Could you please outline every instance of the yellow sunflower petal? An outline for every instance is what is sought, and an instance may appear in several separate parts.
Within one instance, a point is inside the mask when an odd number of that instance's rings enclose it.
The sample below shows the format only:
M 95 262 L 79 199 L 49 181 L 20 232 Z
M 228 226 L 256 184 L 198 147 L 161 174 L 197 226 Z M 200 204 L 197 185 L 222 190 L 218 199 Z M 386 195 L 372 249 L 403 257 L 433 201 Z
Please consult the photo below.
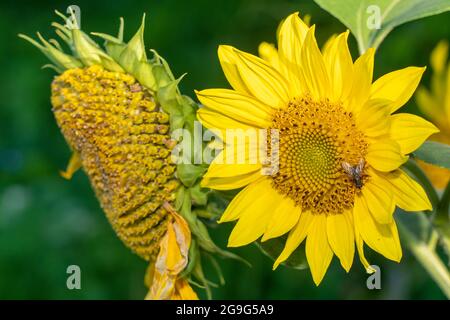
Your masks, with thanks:
M 417 149 L 428 137 L 434 133 L 439 132 L 439 130 L 431 123 L 418 116 L 410 114 L 396 114 L 391 117 L 390 137 L 400 145 L 401 152 L 404 154 L 410 153 Z
M 379 175 L 381 183 L 384 183 L 386 188 L 390 187 L 394 195 L 394 199 L 397 205 L 404 210 L 409 211 L 417 211 L 432 210 L 432 206 L 425 191 L 420 184 L 410 177 L 402 170 L 398 169 L 393 172 L 387 173 L 375 173 Z
M 60 175 L 64 178 L 68 180 L 70 180 L 75 172 L 82 168 L 82 160 L 78 152 L 73 152 L 70 159 L 66 169 L 65 171 L 60 171 Z
M 207 89 L 196 93 L 199 101 L 209 109 L 218 113 L 229 117 L 247 125 L 261 128 L 265 128 L 269 126 L 271 122 L 271 108 L 268 106 L 251 97 L 244 95 L 233 90 L 219 89 Z
M 347 100 L 344 100 L 348 110 L 356 114 L 358 114 L 360 110 L 365 103 L 369 98 L 370 90 L 372 82 L 373 77 L 374 57 L 374 49 L 370 48 L 362 55 L 356 60 L 353 66 L 353 75 L 352 88 Z
M 241 78 L 251 95 L 263 102 L 275 108 L 278 108 L 288 102 L 290 98 L 289 93 L 289 85 L 280 73 L 266 62 L 260 58 L 238 50 L 230 46 L 220 46 L 219 51 L 222 52 L 226 52 L 227 57 L 235 64 Z
M 312 222 L 316 216 L 311 213 L 312 212 L 307 211 L 303 211 L 300 215 L 300 217 L 295 227 L 291 230 L 289 234 L 283 250 L 273 265 L 273 269 L 277 268 L 279 264 L 288 259 L 291 254 L 303 241 L 305 239 L 309 229 Z
M 197 112 L 197 116 L 199 120 L 203 126 L 209 129 L 215 129 L 221 131 L 222 136 L 227 129 L 235 129 L 239 128 L 244 129 L 255 128 L 255 127 L 236 120 L 228 116 L 218 113 L 207 108 L 200 108 Z
M 330 52 L 329 52 L 332 48 L 338 35 L 339 34 L 334 34 L 328 38 L 323 45 L 321 50 L 325 60 L 327 59 L 324 57 L 330 56 Z
M 386 139 L 372 143 L 369 145 L 366 158 L 368 163 L 377 170 L 385 172 L 391 171 L 396 169 L 408 160 L 407 156 L 402 155 L 399 144 L 393 140 Z
M 299 17 L 297 12 L 287 17 L 280 26 L 278 40 L 278 50 L 280 59 L 282 63 L 281 68 L 282 72 L 287 76 L 294 92 L 294 95 L 300 95 L 304 90 L 301 75 L 301 65 L 302 67 L 300 56 L 301 48 L 309 28 Z
M 251 173 L 255 173 L 261 169 L 262 165 L 260 164 L 220 164 L 212 163 L 209 167 L 207 172 L 204 176 L 204 178 L 221 178 L 234 177 L 243 175 Z
M 358 229 L 354 223 L 355 231 L 355 240 L 359 258 L 361 263 L 362 263 L 367 273 L 372 273 L 376 270 L 373 269 L 368 261 L 365 256 L 364 251 L 364 242 Z
M 270 179 L 263 179 L 252 187 L 251 192 L 246 193 L 246 199 L 241 199 L 239 203 L 232 207 L 234 212 L 230 214 L 239 216 L 239 220 L 230 235 L 228 242 L 228 246 L 231 247 L 243 246 L 256 240 L 263 234 L 276 206 L 278 205 L 277 200 L 279 200 L 276 191 L 272 188 Z M 224 216 L 228 213 L 225 211 Z
M 273 44 L 270 44 L 266 42 L 262 42 L 259 46 L 258 48 L 258 52 L 259 56 L 277 70 L 280 71 L 281 66 L 280 64 L 280 60 L 279 56 L 278 51 Z
M 382 182 L 378 181 L 381 180 L 377 175 L 371 175 L 370 180 L 365 184 L 361 190 L 363 196 L 367 205 L 369 211 L 373 217 L 378 223 L 383 224 L 388 224 L 392 222 L 393 218 L 393 213 L 395 208 L 395 204 L 394 197 L 391 191 L 391 188 L 385 188 Z
M 243 211 L 249 206 L 253 199 L 259 197 L 259 193 L 266 189 L 267 183 L 268 182 L 266 178 L 262 178 L 262 179 L 251 184 L 246 187 L 234 197 L 218 222 L 220 223 L 225 222 L 232 221 L 238 219 Z
M 162 273 L 156 272 L 152 280 L 152 285 L 147 294 L 145 298 L 147 300 L 165 300 L 169 299 L 173 294 L 175 287 L 176 278 L 172 276 L 167 273 Z
M 349 31 L 347 31 L 339 35 L 328 43 L 324 52 L 324 59 L 329 75 L 331 87 L 330 97 L 332 101 L 336 101 L 348 96 L 352 87 L 353 73 L 353 63 L 347 42 Z
M 407 102 L 413 94 L 419 83 L 423 73 L 426 68 L 416 67 L 408 67 L 403 69 L 391 72 L 381 77 L 373 83 L 370 94 L 371 99 L 377 98 L 391 100 L 392 102 L 390 108 L 391 113 L 397 110 Z
M 394 220 L 388 224 L 379 224 L 372 216 L 363 197 L 358 196 L 355 198 L 354 209 L 354 221 L 364 241 L 374 250 L 378 252 L 387 258 L 394 261 L 399 262 L 402 256 L 402 250 L 400 244 L 397 228 Z
M 290 15 L 281 23 L 278 35 L 278 44 L 280 56 L 287 60 L 296 64 L 300 64 L 300 50 L 309 29 L 308 25 L 303 22 L 300 18 L 298 11 Z
M 165 253 L 165 267 L 170 273 L 177 274 L 181 271 L 181 266 L 185 264 L 184 261 L 184 257 L 183 257 L 177 242 L 177 236 L 172 224 L 170 222 L 167 229 L 167 243 L 164 251 Z
M 176 281 L 175 285 L 175 289 L 173 294 L 171 298 L 173 300 L 198 300 L 199 298 L 186 279 L 181 278 Z
M 266 156 L 265 146 L 258 142 L 262 139 L 256 135 L 246 135 L 244 129 L 241 137 L 241 134 L 234 135 L 227 131 L 222 137 L 221 141 L 216 140 L 209 146 L 216 151 L 209 154 L 205 154 L 205 161 L 214 156 L 210 166 L 217 165 L 226 165 L 231 167 L 229 168 L 223 168 L 231 172 L 231 174 L 219 175 L 214 174 L 209 170 L 206 176 L 209 177 L 218 177 L 233 176 L 232 171 L 232 166 L 236 164 L 236 173 L 233 175 L 241 175 L 244 171 L 249 172 L 254 171 L 261 167 Z M 254 167 L 250 168 L 245 167 L 245 165 L 258 165 L 258 168 Z
M 201 184 L 202 187 L 218 190 L 229 190 L 241 188 L 246 186 L 254 182 L 262 177 L 260 170 L 255 172 L 247 173 L 246 174 L 238 175 L 232 177 L 212 178 L 208 178 L 206 177 L 202 179 Z
M 236 63 L 236 59 L 235 55 L 229 47 L 219 46 L 218 51 L 218 57 L 223 71 L 229 83 L 234 90 L 243 94 L 251 95 L 251 91 L 247 87 L 240 74 Z
M 298 221 L 301 213 L 301 208 L 295 205 L 294 201 L 289 198 L 278 195 L 278 199 L 277 201 L 278 205 L 272 214 L 272 217 L 261 240 L 261 241 L 265 241 L 273 238 L 278 237 L 284 234 L 293 228 Z
M 301 64 L 304 80 L 305 78 L 305 83 L 312 97 L 318 100 L 327 98 L 328 94 L 330 91 L 330 81 L 328 75 L 328 73 L 322 54 L 319 49 L 314 34 L 315 30 L 315 26 L 312 26 L 307 33 L 301 50 L 300 57 Z
M 328 241 L 333 251 L 340 260 L 342 266 L 348 273 L 353 262 L 355 248 L 355 244 L 354 231 L 353 224 L 349 217 L 350 213 L 347 211 L 341 214 L 332 214 L 327 217 L 327 229 Z
M 267 184 L 267 179 L 262 179 L 249 185 L 237 194 L 230 203 L 221 217 L 218 223 L 229 222 L 238 219 L 242 213 L 247 207 L 251 205 L 255 198 L 259 197 L 259 196 L 263 189 L 264 191 Z
M 267 152 L 264 145 L 266 137 L 259 132 L 255 132 L 243 130 L 241 131 L 227 132 L 223 137 L 224 146 L 221 153 L 219 153 L 212 163 L 227 163 L 238 164 L 242 163 L 255 164 L 261 164 L 267 155 Z
M 355 120 L 357 125 L 359 129 L 363 131 L 366 136 L 371 137 L 378 137 L 389 133 L 390 124 L 389 119 L 390 109 L 388 108 L 389 104 L 389 100 L 376 99 L 368 100 L 360 111 Z
M 314 282 L 318 286 L 323 278 L 333 257 L 333 252 L 329 244 L 327 236 L 327 219 L 326 215 L 316 215 L 312 224 L 309 229 L 306 244 L 306 255 Z

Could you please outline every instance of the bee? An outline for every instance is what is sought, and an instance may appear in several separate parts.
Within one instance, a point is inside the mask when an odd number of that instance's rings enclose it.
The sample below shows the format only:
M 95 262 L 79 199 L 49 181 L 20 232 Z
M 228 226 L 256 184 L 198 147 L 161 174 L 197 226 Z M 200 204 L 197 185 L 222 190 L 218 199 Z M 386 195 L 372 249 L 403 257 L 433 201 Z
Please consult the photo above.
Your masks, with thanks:
M 362 176 L 365 163 L 364 159 L 360 159 L 358 164 L 355 166 L 353 166 L 346 162 L 342 162 L 342 167 L 347 174 L 352 180 L 355 186 L 359 189 L 361 189 L 363 185 Z

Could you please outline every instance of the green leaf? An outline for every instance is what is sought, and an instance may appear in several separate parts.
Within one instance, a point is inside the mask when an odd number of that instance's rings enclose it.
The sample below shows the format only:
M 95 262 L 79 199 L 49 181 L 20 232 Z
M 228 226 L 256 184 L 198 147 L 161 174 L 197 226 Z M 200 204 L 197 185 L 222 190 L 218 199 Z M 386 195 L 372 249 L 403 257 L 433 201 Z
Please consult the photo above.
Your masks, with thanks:
M 412 154 L 415 158 L 419 159 L 427 163 L 440 167 L 450 169 L 450 146 L 446 144 L 441 143 L 432 141 L 427 141 L 418 149 Z
M 259 249 L 266 255 L 274 261 L 276 260 L 281 253 L 285 245 L 286 240 L 286 236 L 272 239 L 262 242 L 255 242 Z M 305 245 L 300 245 L 290 256 L 282 265 L 296 269 L 303 270 L 308 268 L 308 265 L 305 252 Z
M 396 27 L 407 22 L 448 11 L 450 10 L 450 1 L 446 0 L 344 0 L 314 0 L 317 4 L 337 18 L 351 30 L 357 40 L 360 53 L 364 52 L 371 47 L 377 48 L 388 34 Z
M 400 223 L 409 230 L 414 233 L 415 237 L 420 241 L 427 242 L 429 237 L 432 224 L 430 219 L 431 215 L 430 214 L 426 214 L 422 212 L 417 212 L 413 214 L 396 207 L 395 214 L 395 218 L 398 223 Z

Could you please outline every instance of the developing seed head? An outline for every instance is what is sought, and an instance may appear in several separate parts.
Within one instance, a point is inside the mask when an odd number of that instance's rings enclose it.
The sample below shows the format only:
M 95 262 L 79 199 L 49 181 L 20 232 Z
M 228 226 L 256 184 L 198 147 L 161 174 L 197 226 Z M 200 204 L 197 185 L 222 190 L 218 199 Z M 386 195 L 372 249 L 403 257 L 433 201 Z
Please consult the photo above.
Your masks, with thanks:
M 145 89 L 130 75 L 119 72 L 110 72 L 97 65 L 91 67 L 70 69 L 55 78 L 52 84 L 52 102 L 54 115 L 65 138 L 72 149 L 80 155 L 85 170 L 105 212 L 109 221 L 122 241 L 135 252 L 146 260 L 152 260 L 158 253 L 160 240 L 166 231 L 166 225 L 170 217 L 162 205 L 167 202 L 171 203 L 175 198 L 175 192 L 180 182 L 174 177 L 175 165 L 170 161 L 171 149 L 173 145 L 169 135 L 169 116 L 161 110 L 151 94 Z

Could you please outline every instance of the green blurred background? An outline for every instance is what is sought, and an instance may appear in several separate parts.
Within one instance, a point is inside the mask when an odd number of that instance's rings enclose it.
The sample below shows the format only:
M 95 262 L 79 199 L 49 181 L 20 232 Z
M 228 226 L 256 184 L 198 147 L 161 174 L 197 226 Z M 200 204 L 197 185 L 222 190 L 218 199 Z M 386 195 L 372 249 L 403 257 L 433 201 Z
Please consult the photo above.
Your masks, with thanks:
M 0 299 L 142 299 L 146 292 L 143 282 L 145 262 L 127 250 L 115 236 L 101 210 L 84 173 L 78 172 L 70 182 L 59 177 L 58 170 L 66 167 L 70 152 L 53 118 L 49 101 L 49 86 L 55 72 L 48 69 L 39 70 L 47 61 L 35 48 L 17 37 L 18 33 L 32 34 L 39 29 L 47 38 L 54 35 L 49 23 L 59 19 L 52 13 L 55 8 L 65 13 L 67 5 L 80 5 L 82 26 L 85 30 L 116 34 L 119 16 L 125 17 L 125 35 L 127 40 L 138 28 L 143 11 L 148 14 L 145 39 L 148 46 L 157 49 L 169 62 L 175 74 L 188 73 L 180 86 L 185 94 L 192 95 L 194 89 L 227 86 L 216 56 L 218 44 L 230 44 L 254 54 L 260 41 L 275 42 L 275 31 L 279 21 L 293 11 L 311 15 L 321 45 L 329 35 L 346 30 L 342 24 L 309 0 L 237 0 L 215 1 L 208 0 L 130 1 L 8 1 L 0 3 L 0 288 Z M 320 288 L 314 285 L 309 273 L 280 267 L 275 273 L 271 271 L 272 262 L 254 246 L 232 250 L 247 258 L 254 267 L 249 268 L 235 261 L 220 260 L 228 284 L 212 291 L 216 299 L 444 299 L 443 295 L 422 267 L 406 251 L 401 264 L 393 263 L 372 252 L 367 253 L 371 263 L 381 266 L 382 290 L 368 290 L 366 286 L 367 277 L 356 256 L 351 273 L 347 275 L 334 259 Z M 407 24 L 393 31 L 380 48 L 376 59 L 375 76 L 410 65 L 427 66 L 430 52 L 440 39 L 450 38 L 450 12 Z M 67 290 L 66 285 L 66 267 L 72 264 L 79 265 L 82 273 L 81 290 Z M 224 248 L 232 225 L 223 225 L 211 232 L 215 241 Z M 416 112 L 415 102 L 411 99 L 405 110 Z M 356 57 L 355 40 L 351 38 L 351 47 Z M 428 84 L 430 73 L 428 69 L 423 82 Z

